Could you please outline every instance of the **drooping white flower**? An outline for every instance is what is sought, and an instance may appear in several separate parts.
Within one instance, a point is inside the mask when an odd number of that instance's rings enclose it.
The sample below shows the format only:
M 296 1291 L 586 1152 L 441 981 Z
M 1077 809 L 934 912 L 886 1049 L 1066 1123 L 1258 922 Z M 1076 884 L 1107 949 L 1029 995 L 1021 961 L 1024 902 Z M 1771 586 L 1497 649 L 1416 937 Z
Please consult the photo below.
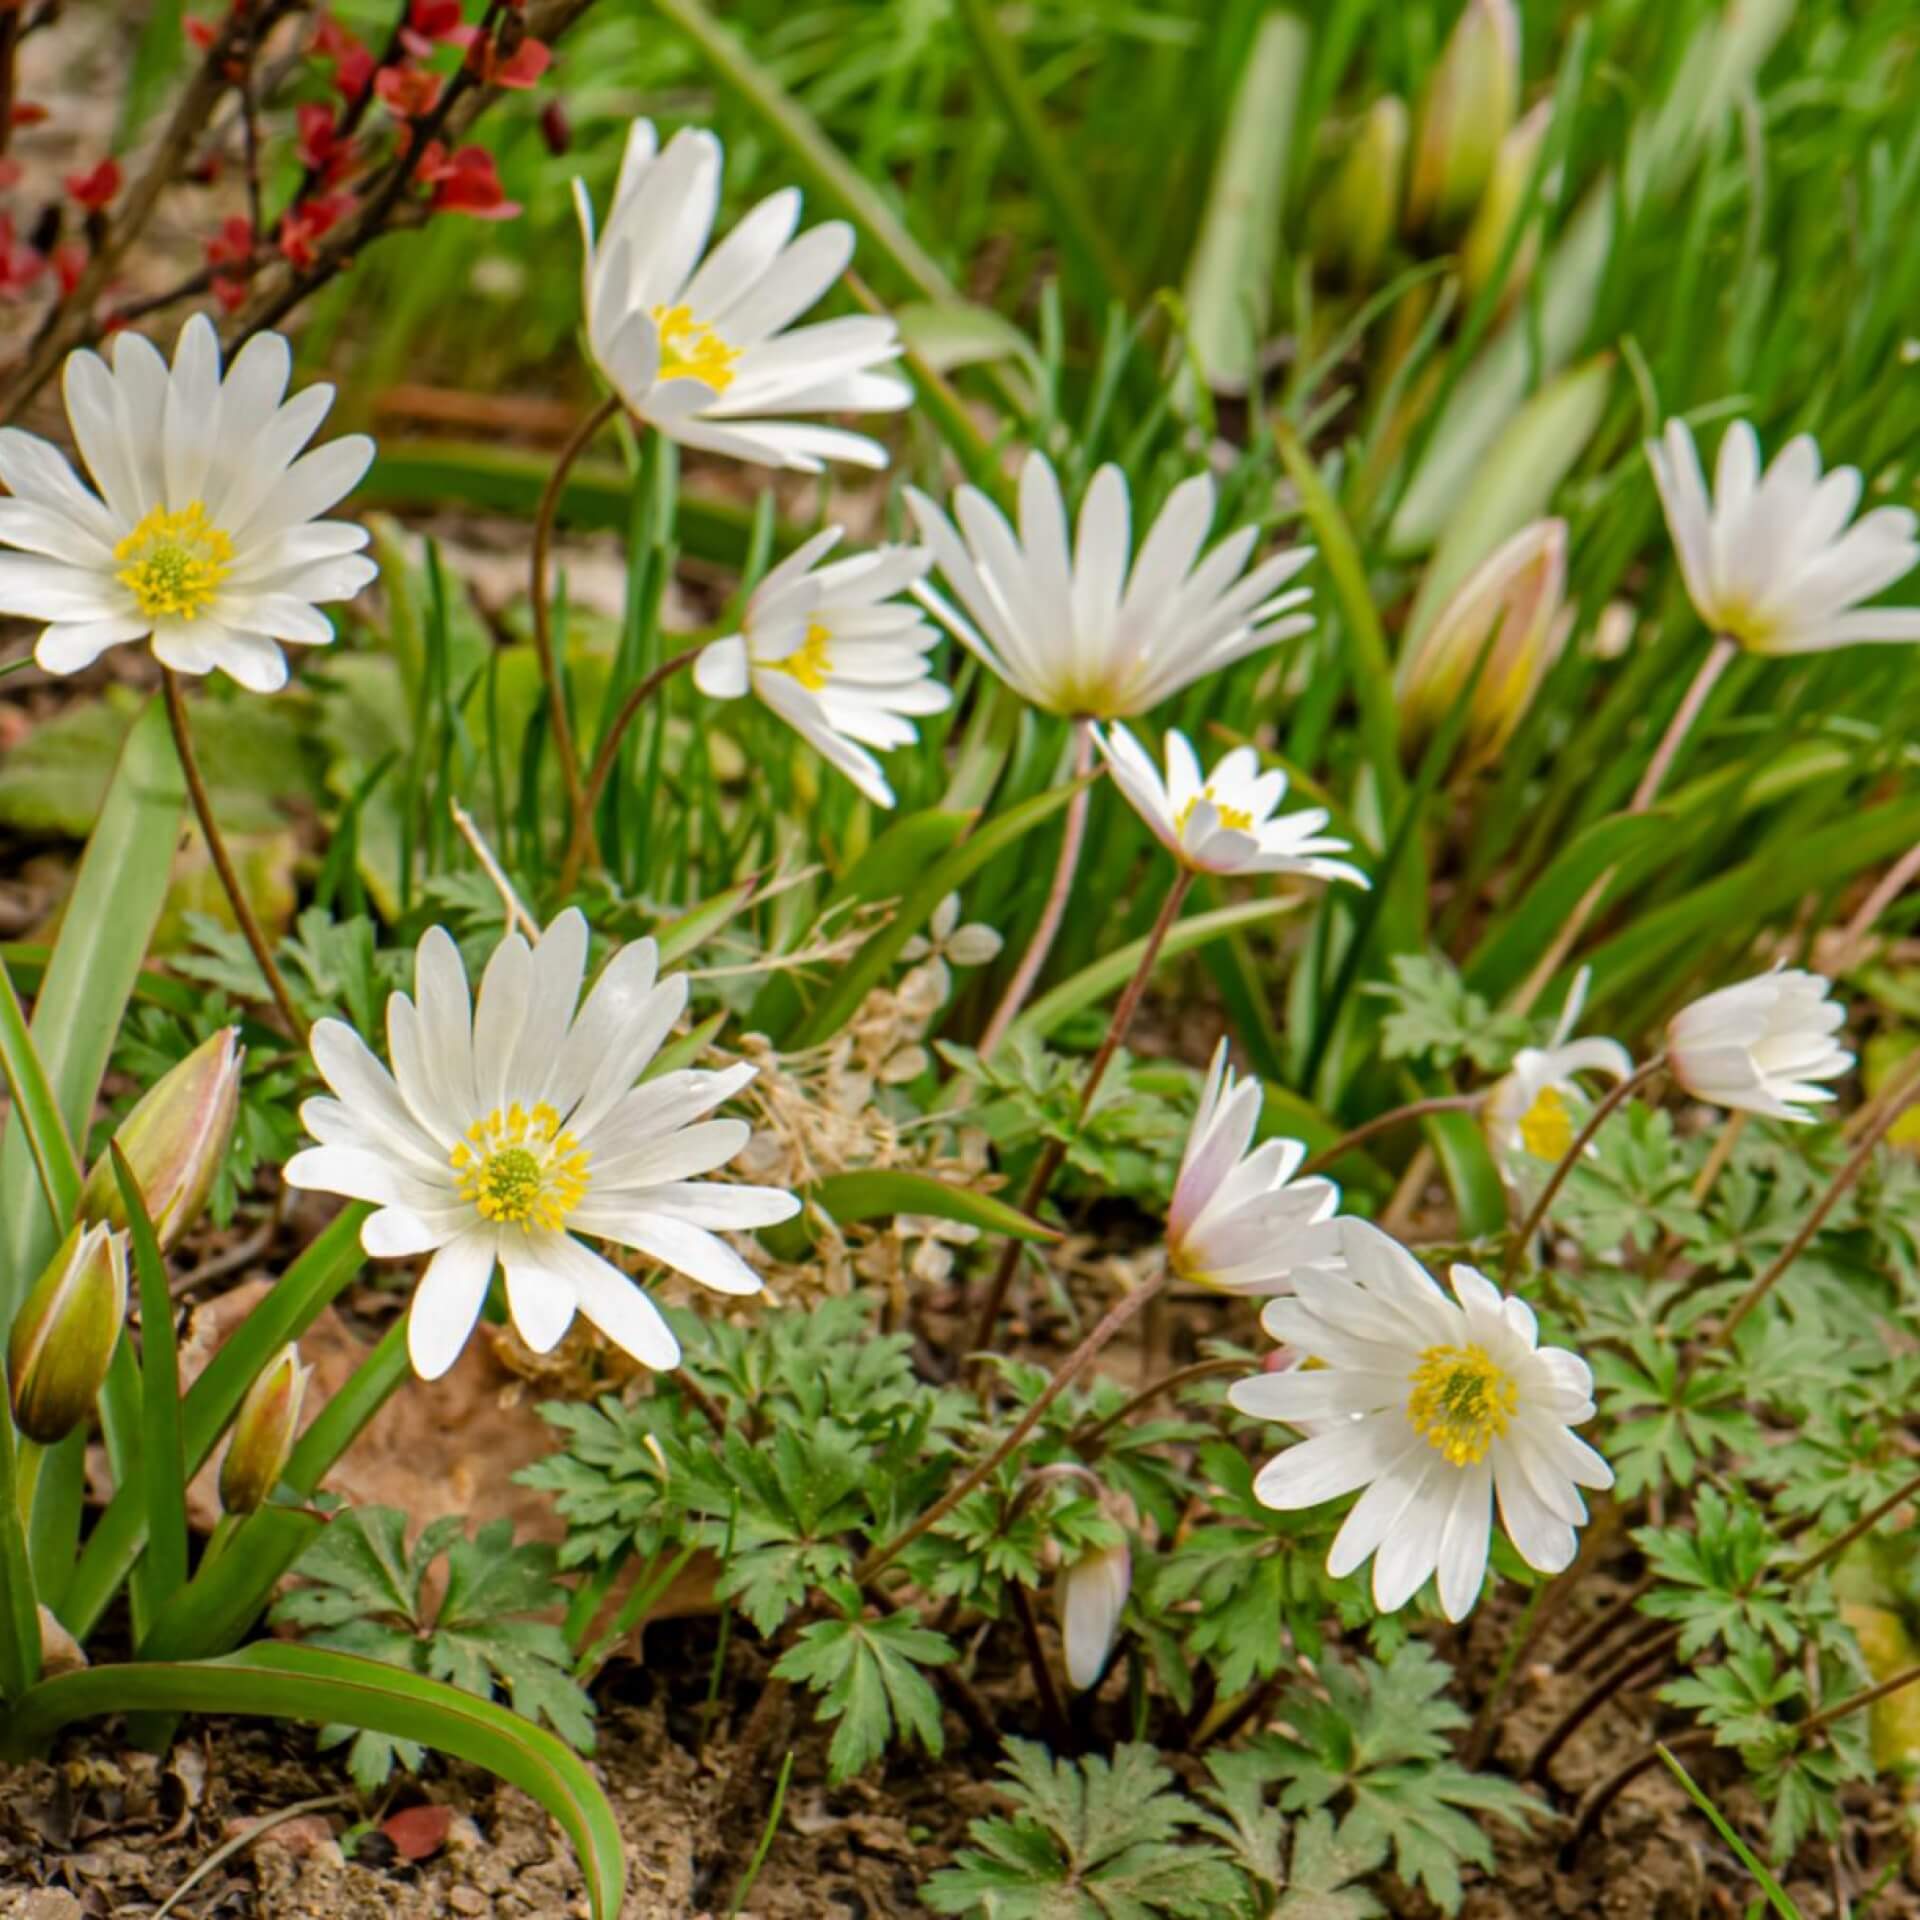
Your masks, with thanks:
M 736 698 L 750 691 L 801 735 L 878 806 L 892 807 L 894 795 L 869 747 L 893 749 L 918 739 L 911 717 L 938 713 L 951 704 L 951 690 L 931 676 L 925 654 L 940 638 L 915 607 L 891 598 L 924 576 L 930 557 L 918 548 L 883 549 L 816 566 L 841 538 L 841 529 L 831 527 L 814 536 L 766 576 L 747 602 L 741 631 L 705 647 L 694 666 L 695 683 L 712 698 Z
M 1591 1111 L 1591 1100 L 1577 1078 L 1583 1073 L 1602 1073 L 1619 1082 L 1633 1073 L 1632 1055 L 1617 1041 L 1599 1037 L 1571 1040 L 1584 1001 L 1591 970 L 1582 969 L 1567 997 L 1554 1037 L 1547 1048 L 1523 1048 L 1516 1054 L 1507 1073 L 1490 1090 L 1483 1116 L 1485 1131 L 1495 1158 L 1511 1183 L 1524 1187 L 1545 1176 L 1567 1155 Z
M 1250 746 L 1232 749 L 1210 774 L 1204 772 L 1188 739 L 1173 729 L 1165 736 L 1165 777 L 1128 729 L 1117 724 L 1109 730 L 1094 729 L 1094 737 L 1118 786 L 1147 826 L 1182 866 L 1194 871 L 1221 874 L 1289 873 L 1369 887 L 1367 876 L 1351 864 L 1324 856 L 1350 851 L 1347 842 L 1321 833 L 1330 816 L 1321 808 L 1274 816 L 1289 785 L 1283 771 L 1261 771 L 1258 754 Z
M 516 1330 L 535 1352 L 551 1351 L 579 1311 L 616 1345 L 650 1368 L 674 1367 L 680 1348 L 657 1308 L 634 1282 L 575 1235 L 622 1245 L 726 1295 L 758 1292 L 761 1280 L 716 1231 L 753 1229 L 793 1217 L 800 1203 L 787 1191 L 698 1180 L 739 1155 L 750 1137 L 744 1120 L 704 1118 L 753 1078 L 753 1066 L 667 1072 L 636 1085 L 687 1003 L 685 976 L 658 977 L 657 947 L 645 939 L 617 952 L 580 1005 L 588 942 L 585 917 L 569 909 L 533 945 L 512 933 L 494 950 L 474 1001 L 457 946 L 443 928 L 430 929 L 417 948 L 414 998 L 396 991 L 387 1004 L 390 1073 L 346 1023 L 323 1019 L 312 1032 L 314 1062 L 336 1097 L 306 1101 L 301 1119 L 319 1145 L 296 1154 L 284 1170 L 287 1183 L 374 1203 L 361 1239 L 375 1257 L 432 1256 L 416 1289 L 407 1325 L 410 1356 L 420 1376 L 435 1379 L 453 1364 L 478 1319 L 495 1265 L 505 1268 L 507 1302 Z
M 1667 1049 L 1673 1074 L 1690 1095 L 1713 1104 L 1795 1122 L 1810 1122 L 1817 1117 L 1806 1105 L 1833 1099 L 1832 1089 L 1817 1083 L 1843 1074 L 1854 1058 L 1834 1037 L 1845 1024 L 1845 1008 L 1828 998 L 1830 981 L 1810 971 L 1778 969 L 1691 1002 L 1671 1019 L 1667 1032 Z
M 597 241 L 592 202 L 580 180 L 574 189 L 585 244 L 584 303 L 589 348 L 598 367 L 634 415 L 678 443 L 757 463 L 814 472 L 831 459 L 879 469 L 887 464 L 885 449 L 862 435 L 785 416 L 896 411 L 910 404 L 906 382 L 877 370 L 899 354 L 897 331 L 892 319 L 853 315 L 795 328 L 792 323 L 829 290 L 853 257 L 853 230 L 844 222 L 830 221 L 795 237 L 802 201 L 796 189 L 783 189 L 756 205 L 710 253 L 706 251 L 718 205 L 723 149 L 711 132 L 683 128 L 661 152 L 653 124 L 642 118 L 630 130 L 611 208 Z
M 1692 436 L 1685 423 L 1674 419 L 1646 448 L 1690 598 L 1704 625 L 1755 652 L 1777 654 L 1815 652 L 1855 643 L 1920 641 L 1920 608 L 1861 605 L 1908 573 L 1920 559 L 1916 515 L 1902 507 L 1880 506 L 1853 521 L 1863 488 L 1859 470 L 1843 466 L 1822 477 L 1820 454 L 1811 435 L 1797 435 L 1762 473 L 1758 438 L 1748 421 L 1733 422 L 1722 438 L 1710 497 Z
M 1277 1137 L 1252 1147 L 1263 1098 L 1258 1080 L 1236 1080 L 1223 1039 L 1213 1054 L 1177 1177 L 1166 1224 L 1166 1242 L 1171 1269 L 1180 1279 L 1235 1293 L 1261 1296 L 1291 1288 L 1302 1269 L 1340 1259 L 1339 1189 L 1324 1177 L 1292 1178 L 1307 1156 L 1301 1142 Z
M 1231 1404 L 1248 1415 L 1302 1425 L 1311 1435 L 1265 1464 L 1254 1482 L 1258 1499 L 1278 1511 L 1302 1510 L 1364 1489 L 1333 1542 L 1327 1571 L 1342 1578 L 1373 1557 L 1373 1600 L 1384 1612 L 1400 1608 L 1437 1572 L 1441 1609 L 1452 1621 L 1464 1618 L 1481 1590 L 1487 1565 L 1493 1506 L 1521 1558 L 1541 1573 L 1558 1573 L 1571 1564 L 1587 1511 L 1578 1489 L 1606 1489 L 1614 1478 L 1605 1460 L 1570 1430 L 1594 1415 L 1591 1370 L 1571 1351 L 1539 1346 L 1534 1313 L 1467 1265 L 1452 1266 L 1450 1297 L 1407 1251 L 1366 1221 L 1344 1221 L 1345 1272 L 1302 1271 L 1295 1297 L 1272 1300 L 1262 1313 L 1266 1330 L 1320 1364 L 1235 1382 Z
M 1124 1539 L 1116 1546 L 1092 1551 L 1063 1567 L 1056 1581 L 1055 1594 L 1067 1677 L 1077 1691 L 1094 1686 L 1107 1663 L 1131 1587 L 1131 1548 Z
M 218 340 L 205 315 L 195 315 L 178 336 L 171 368 L 153 344 L 129 331 L 116 336 L 110 363 L 88 349 L 73 352 L 65 362 L 64 395 L 72 433 L 93 485 L 90 491 L 52 444 L 16 428 L 0 431 L 0 542 L 0 609 L 4 614 L 45 622 L 34 657 L 51 674 L 77 673 L 112 645 L 148 640 L 162 664 L 195 676 L 220 669 L 249 690 L 275 691 L 288 677 L 281 643 L 323 646 L 335 636 L 317 604 L 351 598 L 376 576 L 363 527 L 317 518 L 358 484 L 374 454 L 372 440 L 352 434 L 303 453 L 331 405 L 333 388 L 315 384 L 286 399 L 292 352 L 279 334 L 258 333 L 242 348 L 223 378 Z
M 1214 483 L 1202 474 L 1176 487 L 1132 560 L 1128 482 L 1117 466 L 1102 466 L 1088 487 L 1071 540 L 1063 497 L 1052 465 L 1038 452 L 1028 454 L 1020 476 L 1018 536 L 984 492 L 964 486 L 953 497 L 956 527 L 932 500 L 910 487 L 906 496 L 921 532 L 964 614 L 928 585 L 915 589 L 942 624 L 1024 699 L 1050 713 L 1107 720 L 1145 712 L 1182 688 L 1311 625 L 1305 588 L 1280 591 L 1311 559 L 1311 549 L 1285 549 L 1247 571 L 1259 531 L 1241 527 L 1201 557 L 1215 511 Z

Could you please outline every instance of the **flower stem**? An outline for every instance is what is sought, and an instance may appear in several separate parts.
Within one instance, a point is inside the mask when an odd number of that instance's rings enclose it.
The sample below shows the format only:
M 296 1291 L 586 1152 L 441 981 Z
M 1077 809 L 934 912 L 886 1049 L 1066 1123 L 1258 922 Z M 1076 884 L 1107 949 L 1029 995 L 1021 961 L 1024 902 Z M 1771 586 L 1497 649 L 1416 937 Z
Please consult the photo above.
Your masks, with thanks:
M 1090 787 L 1082 785 L 1069 800 L 1059 858 L 1040 920 L 1014 974 L 980 1037 L 978 1051 L 984 1059 L 992 1056 L 1024 1006 L 1051 951 L 1064 916 L 1084 839 L 1090 800 Z M 1079 782 L 1091 770 L 1093 750 L 1091 724 L 1084 720 L 1076 720 L 1072 778 Z
M 1361 1124 L 1303 1162 L 1293 1177 L 1299 1179 L 1314 1175 L 1335 1164 L 1365 1141 L 1408 1122 L 1439 1113 L 1473 1110 L 1484 1104 L 1488 1095 L 1484 1091 L 1421 1099 L 1381 1113 Z
M 1042 1640 L 1031 1595 L 1017 1579 L 1009 1579 L 1007 1588 L 1021 1631 L 1024 1646 L 1051 1743 L 1057 1752 L 1065 1752 L 1072 1743 L 1071 1726 L 1063 1699 Z
M 1169 891 L 1143 946 L 1140 961 L 1119 1000 L 1112 1019 L 1082 1083 L 1075 1126 L 1085 1121 L 1110 1062 L 1130 1028 L 1163 944 L 1191 890 L 1195 875 L 1183 866 Z M 1009 1239 L 1004 1246 L 977 1323 L 970 1351 L 983 1353 L 990 1344 L 1019 1260 L 1019 1243 Z M 1022 1209 L 1034 1217 L 1066 1155 L 1067 1144 L 1050 1139 L 1040 1151 L 1023 1198 Z M 1084 787 L 1071 806 L 1085 797 Z
M 1071 1437 L 1071 1443 L 1078 1452 L 1092 1452 L 1099 1448 L 1107 1433 L 1122 1425 L 1158 1398 L 1204 1379 L 1230 1373 L 1243 1376 L 1247 1370 L 1247 1361 L 1235 1358 L 1215 1358 L 1191 1363 L 1148 1383 L 1113 1412 L 1077 1429 Z
M 977 1489 L 1022 1445 L 1054 1402 L 1116 1334 L 1163 1290 L 1169 1277 L 1166 1270 L 1126 1294 L 1103 1317 L 1057 1369 L 1050 1380 L 995 1449 L 886 1543 L 870 1552 L 854 1572 L 856 1583 L 865 1586 L 903 1551 L 942 1520 Z
M 1510 1282 L 1563 1185 L 1608 1117 L 1633 1093 L 1666 1067 L 1665 1053 L 1656 1055 L 1605 1093 L 1553 1171 L 1508 1249 L 1505 1272 Z
M 598 744 L 593 764 L 586 778 L 581 809 L 575 813 L 557 890 L 562 900 L 573 890 L 593 841 L 592 820 L 613 771 L 621 742 L 635 718 L 665 683 L 696 660 L 703 649 L 695 646 L 671 657 L 649 672 L 628 694 Z
M 309 1030 L 274 959 L 270 945 L 243 888 L 218 823 L 193 743 L 183 692 L 174 669 L 161 666 L 164 696 L 178 758 L 202 834 L 238 925 L 286 1026 L 297 1041 L 305 1045 Z
M 620 400 L 610 395 L 576 427 L 557 457 L 538 504 L 533 531 L 530 562 L 530 588 L 533 636 L 548 700 L 549 722 L 569 805 L 569 817 L 577 834 L 584 816 L 589 837 L 592 819 L 586 807 L 586 790 L 559 669 L 546 593 L 546 581 L 554 524 L 569 472 L 589 443 L 620 409 Z

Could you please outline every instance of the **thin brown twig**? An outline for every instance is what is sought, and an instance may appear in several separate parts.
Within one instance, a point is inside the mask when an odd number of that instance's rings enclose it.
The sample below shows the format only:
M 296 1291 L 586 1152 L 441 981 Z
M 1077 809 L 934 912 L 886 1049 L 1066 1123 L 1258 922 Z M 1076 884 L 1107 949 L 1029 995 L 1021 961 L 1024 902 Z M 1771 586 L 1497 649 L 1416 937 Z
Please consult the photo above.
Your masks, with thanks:
M 1306 1178 L 1332 1166 L 1367 1140 L 1403 1124 L 1429 1116 L 1450 1112 L 1474 1110 L 1484 1104 L 1488 1096 L 1485 1091 L 1421 1099 L 1384 1112 L 1359 1125 L 1303 1162 L 1294 1175 L 1296 1179 Z
M 1031 1595 L 1018 1579 L 1008 1581 L 1007 1590 L 1015 1612 L 1051 1744 L 1057 1753 L 1069 1750 L 1072 1743 L 1072 1731 L 1066 1708 L 1042 1639 Z

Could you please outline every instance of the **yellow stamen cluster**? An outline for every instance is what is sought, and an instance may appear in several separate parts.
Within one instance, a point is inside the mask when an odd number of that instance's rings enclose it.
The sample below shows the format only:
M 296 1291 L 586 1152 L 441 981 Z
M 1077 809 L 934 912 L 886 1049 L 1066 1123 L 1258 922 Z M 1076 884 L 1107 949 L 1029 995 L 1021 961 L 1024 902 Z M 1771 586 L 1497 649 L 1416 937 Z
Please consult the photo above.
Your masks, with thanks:
M 706 385 L 718 396 L 731 385 L 741 349 L 728 343 L 706 323 L 695 319 L 689 306 L 660 304 L 650 310 L 659 336 L 659 364 L 657 378 L 662 381 L 689 377 Z
M 810 692 L 819 693 L 829 682 L 833 665 L 829 649 L 830 635 L 825 627 L 816 622 L 810 624 L 802 645 L 783 659 L 769 663 L 773 668 L 788 674 Z
M 1425 1349 L 1411 1378 L 1412 1390 L 1406 1410 L 1411 1425 L 1456 1468 L 1484 1460 L 1493 1439 L 1505 1434 L 1518 1404 L 1517 1384 L 1478 1346 L 1456 1347 L 1441 1345 Z
M 558 1113 L 543 1101 L 526 1110 L 516 1101 L 502 1112 L 498 1107 L 468 1129 L 467 1139 L 454 1146 L 449 1161 L 459 1177 L 459 1193 L 486 1221 L 559 1231 L 590 1185 L 589 1157 L 572 1134 L 562 1130 Z
M 1213 804 L 1220 822 L 1224 827 L 1249 834 L 1255 825 L 1250 810 L 1221 804 L 1209 784 L 1187 801 L 1176 813 L 1173 824 L 1176 834 L 1184 832 L 1200 799 L 1204 798 Z
M 144 618 L 192 621 L 208 608 L 231 567 L 235 555 L 230 535 L 210 521 L 205 504 L 196 500 L 177 513 L 155 507 L 114 547 L 114 559 L 122 565 L 115 578 L 132 593 Z
M 1564 1158 L 1571 1148 L 1575 1137 L 1572 1112 L 1562 1090 L 1550 1084 L 1543 1088 L 1518 1122 L 1522 1145 L 1533 1158 L 1555 1162 Z

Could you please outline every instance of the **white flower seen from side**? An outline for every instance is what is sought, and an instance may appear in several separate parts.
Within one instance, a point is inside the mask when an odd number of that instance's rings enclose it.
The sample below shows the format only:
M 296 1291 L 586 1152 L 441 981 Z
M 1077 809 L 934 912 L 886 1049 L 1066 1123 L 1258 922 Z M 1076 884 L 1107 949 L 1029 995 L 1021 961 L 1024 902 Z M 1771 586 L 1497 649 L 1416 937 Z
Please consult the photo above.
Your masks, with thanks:
M 1093 1550 L 1063 1568 L 1057 1578 L 1055 1593 L 1065 1667 L 1070 1684 L 1081 1692 L 1094 1685 L 1104 1670 L 1118 1631 L 1131 1588 L 1131 1553 L 1125 1540 L 1113 1547 Z
M 592 202 L 579 180 L 574 189 L 585 245 L 584 307 L 589 348 L 602 373 L 634 416 L 680 444 L 761 464 L 817 472 L 828 459 L 881 469 L 888 456 L 871 438 L 789 415 L 896 411 L 909 405 L 912 390 L 898 377 L 879 370 L 900 351 L 893 320 L 861 315 L 793 326 L 841 276 L 854 252 L 851 227 L 832 221 L 795 236 L 802 202 L 796 189 L 783 189 L 759 203 L 709 252 L 722 175 L 722 145 L 705 130 L 683 129 L 661 151 L 652 122 L 642 119 L 630 129 L 611 208 L 597 237 Z
M 1822 476 L 1820 453 L 1810 435 L 1795 436 L 1763 472 L 1758 438 L 1749 422 L 1735 421 L 1721 439 L 1710 495 L 1690 430 L 1676 419 L 1646 448 L 1690 598 L 1706 627 L 1758 653 L 1810 653 L 1857 643 L 1920 642 L 1920 608 L 1862 605 L 1907 574 L 1920 559 L 1915 514 L 1903 507 L 1881 505 L 1855 520 L 1863 485 L 1860 471 L 1844 466 Z
M 1292 1424 L 1310 1435 L 1265 1464 L 1254 1483 L 1266 1506 L 1292 1512 L 1360 1492 L 1332 1545 L 1327 1571 L 1339 1579 L 1373 1559 L 1372 1594 L 1381 1611 L 1398 1610 L 1435 1574 L 1443 1613 L 1463 1620 L 1480 1593 L 1488 1562 L 1493 1509 L 1523 1561 L 1546 1574 L 1571 1565 L 1587 1511 L 1580 1489 L 1605 1489 L 1614 1479 L 1606 1461 L 1571 1430 L 1594 1416 L 1591 1372 L 1576 1354 L 1539 1345 L 1534 1314 L 1469 1266 L 1453 1265 L 1451 1298 L 1405 1249 L 1365 1221 L 1344 1221 L 1345 1271 L 1303 1271 L 1294 1297 L 1272 1300 L 1262 1312 L 1266 1331 L 1318 1363 L 1235 1382 L 1228 1397 L 1243 1414 Z
M 1809 1105 L 1833 1099 L 1832 1089 L 1821 1084 L 1845 1072 L 1854 1058 L 1835 1038 L 1845 1023 L 1844 1007 L 1829 998 L 1830 984 L 1823 976 L 1803 970 L 1777 970 L 1711 993 L 1685 1007 L 1668 1023 L 1667 1048 L 1672 1073 L 1690 1095 L 1712 1104 L 1793 1122 L 1812 1122 Z
M 1203 554 L 1216 507 L 1213 482 L 1202 474 L 1178 485 L 1133 555 L 1129 487 L 1119 467 L 1105 465 L 1092 477 L 1071 535 L 1059 481 L 1046 457 L 1031 452 L 1020 471 L 1018 534 L 981 490 L 962 486 L 953 497 L 953 521 L 926 495 L 908 488 L 907 502 L 960 609 L 927 585 L 916 590 L 938 619 L 1023 699 L 1052 714 L 1105 720 L 1143 713 L 1195 681 L 1311 626 L 1307 589 L 1286 586 L 1310 561 L 1311 549 L 1284 549 L 1248 571 L 1259 532 L 1241 527 Z
M 1347 842 L 1322 834 L 1330 816 L 1322 808 L 1275 815 L 1287 791 L 1287 775 L 1277 770 L 1262 772 L 1258 754 L 1250 746 L 1232 749 L 1209 774 L 1204 772 L 1188 739 L 1172 729 L 1165 736 L 1165 777 L 1128 729 L 1117 724 L 1108 730 L 1094 729 L 1094 737 L 1119 788 L 1149 829 L 1185 869 L 1222 875 L 1289 873 L 1369 887 L 1361 870 L 1332 856 L 1350 851 Z
M 496 1266 L 504 1268 L 507 1302 L 516 1331 L 535 1352 L 550 1352 L 580 1313 L 633 1359 L 658 1370 L 678 1364 L 679 1344 L 645 1292 L 576 1235 L 630 1248 L 725 1295 L 754 1294 L 760 1279 L 718 1233 L 770 1225 L 797 1214 L 800 1202 L 786 1191 L 700 1180 L 740 1154 L 750 1136 L 745 1121 L 705 1117 L 753 1078 L 753 1066 L 665 1072 L 636 1085 L 686 1006 L 685 976 L 659 977 L 655 943 L 644 939 L 614 954 L 581 1004 L 589 932 L 583 915 L 565 911 L 534 946 L 512 933 L 493 952 L 474 1000 L 457 946 L 443 928 L 430 929 L 417 947 L 414 997 L 396 991 L 387 1002 L 390 1072 L 346 1023 L 324 1019 L 312 1030 L 313 1059 L 335 1097 L 308 1100 L 301 1118 L 318 1145 L 296 1154 L 286 1167 L 287 1183 L 373 1203 L 361 1238 L 370 1255 L 397 1258 L 431 1255 L 409 1309 L 408 1344 L 415 1371 L 428 1380 L 448 1371 L 472 1332 Z
M 292 355 L 284 337 L 263 331 L 242 347 L 223 377 L 218 339 L 205 315 L 196 315 L 181 329 L 171 366 L 150 342 L 128 330 L 113 341 L 111 363 L 89 350 L 74 351 L 65 363 L 64 393 L 69 422 L 92 489 L 49 442 L 16 428 L 0 429 L 0 545 L 0 613 L 45 623 L 34 650 L 38 664 L 51 674 L 77 673 L 111 646 L 147 640 L 161 664 L 194 676 L 220 670 L 251 691 L 274 691 L 288 678 L 282 644 L 324 646 L 335 636 L 318 604 L 349 599 L 376 577 L 363 527 L 316 518 L 352 491 L 373 458 L 373 441 L 353 434 L 304 452 L 329 409 L 334 389 L 321 383 L 286 398 Z
M 951 690 L 931 676 L 926 657 L 940 636 L 915 607 L 892 597 L 924 576 L 930 556 L 916 548 L 885 549 L 819 565 L 840 539 L 842 531 L 831 527 L 814 536 L 766 576 L 747 602 L 741 631 L 705 647 L 694 666 L 695 683 L 712 698 L 734 698 L 751 692 L 878 805 L 891 808 L 895 796 L 870 748 L 893 749 L 917 740 L 914 718 L 941 712 L 951 703 Z
M 1509 1181 L 1524 1188 L 1545 1177 L 1568 1154 L 1593 1105 L 1578 1076 L 1585 1073 L 1604 1074 L 1619 1083 L 1634 1072 L 1632 1056 L 1618 1041 L 1599 1037 L 1570 1039 L 1583 1005 L 1591 970 L 1582 969 L 1567 997 L 1554 1037 L 1546 1048 L 1521 1048 L 1504 1076 L 1491 1089 L 1484 1112 L 1484 1128 L 1495 1157 Z
M 1289 1289 L 1302 1269 L 1328 1262 L 1338 1265 L 1341 1255 L 1338 1187 L 1322 1177 L 1294 1178 L 1307 1153 L 1301 1142 L 1277 1137 L 1253 1147 L 1263 1097 L 1258 1080 L 1239 1080 L 1228 1063 L 1226 1041 L 1221 1041 L 1212 1058 L 1177 1177 L 1167 1220 L 1166 1243 L 1171 1270 L 1179 1279 L 1234 1293 L 1264 1296 Z

